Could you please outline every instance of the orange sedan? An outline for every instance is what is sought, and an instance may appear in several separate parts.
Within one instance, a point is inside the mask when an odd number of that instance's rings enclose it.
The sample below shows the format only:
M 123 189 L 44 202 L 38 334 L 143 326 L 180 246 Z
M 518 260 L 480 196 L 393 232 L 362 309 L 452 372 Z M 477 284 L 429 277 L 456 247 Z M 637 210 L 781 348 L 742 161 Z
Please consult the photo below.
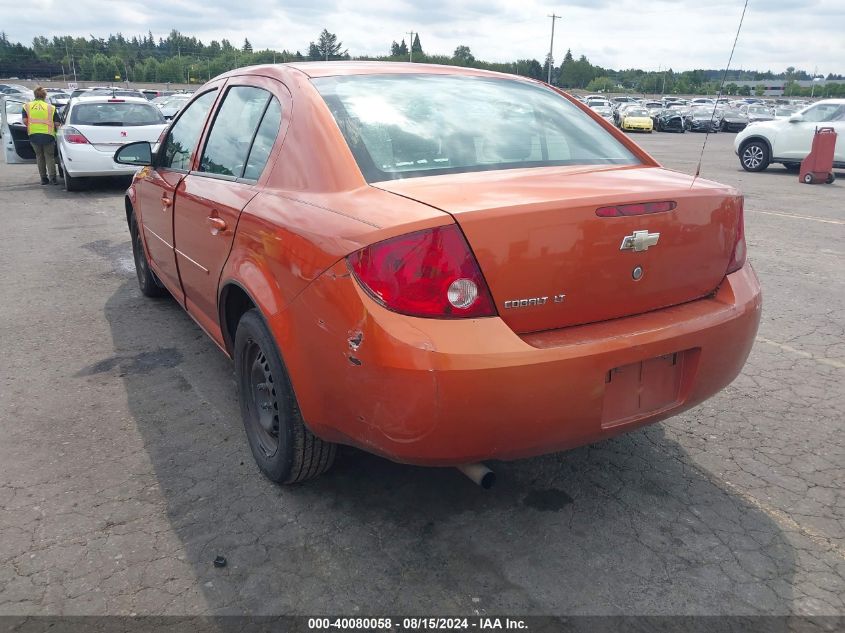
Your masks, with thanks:
M 514 459 L 571 448 L 625 432 L 681 412 L 716 394 L 738 375 L 752 347 L 761 314 L 761 287 L 745 256 L 742 195 L 730 187 L 665 169 L 623 134 L 566 94 L 529 79 L 471 69 L 414 64 L 341 62 L 265 66 L 237 69 L 201 87 L 163 135 L 155 153 L 147 142 L 126 145 L 114 155 L 117 162 L 143 166 L 126 193 L 125 206 L 141 291 L 150 297 L 170 293 L 234 362 L 246 435 L 261 470 L 274 481 L 292 483 L 318 475 L 332 464 L 337 443 L 353 445 L 397 461 L 425 465 L 473 465 L 485 459 Z

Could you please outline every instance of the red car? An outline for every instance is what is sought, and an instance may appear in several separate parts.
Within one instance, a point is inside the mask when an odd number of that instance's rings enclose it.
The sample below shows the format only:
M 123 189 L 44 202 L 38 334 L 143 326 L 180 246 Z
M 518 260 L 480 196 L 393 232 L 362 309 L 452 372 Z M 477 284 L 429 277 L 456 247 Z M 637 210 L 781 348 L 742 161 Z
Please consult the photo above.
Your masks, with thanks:
M 128 190 L 125 205 L 141 290 L 150 297 L 169 292 L 234 362 L 247 438 L 261 470 L 276 482 L 297 482 L 320 474 L 331 465 L 337 443 L 350 444 L 404 463 L 465 466 L 487 459 L 514 459 L 570 448 L 628 431 L 695 406 L 729 384 L 738 375 L 752 346 L 761 314 L 761 287 L 745 256 L 742 196 L 733 188 L 665 169 L 621 133 L 576 100 L 538 81 L 472 69 L 414 64 L 343 62 L 250 67 L 223 74 L 200 88 L 163 135 L 155 154 L 148 143 L 127 144 L 114 155 L 118 162 L 143 166 Z

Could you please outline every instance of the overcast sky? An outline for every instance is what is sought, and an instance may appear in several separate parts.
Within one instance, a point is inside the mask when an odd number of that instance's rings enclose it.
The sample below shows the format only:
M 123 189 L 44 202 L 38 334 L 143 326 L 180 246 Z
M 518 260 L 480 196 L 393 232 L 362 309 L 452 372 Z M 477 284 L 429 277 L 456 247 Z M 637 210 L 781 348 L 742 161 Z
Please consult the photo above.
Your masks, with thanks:
M 457 45 L 468 45 L 477 58 L 492 61 L 510 61 L 519 58 L 536 58 L 542 62 L 549 46 L 550 12 L 564 17 L 556 23 L 554 54 L 558 64 L 568 48 L 596 64 L 617 69 L 634 67 L 652 70 L 669 66 L 676 70 L 725 67 L 745 0 L 417 0 L 261 0 L 257 1 L 201 0 L 0 0 L 1 28 L 11 40 L 29 44 L 35 35 L 105 36 L 121 31 L 126 37 L 152 31 L 156 37 L 166 36 L 172 27 L 204 41 L 225 38 L 240 45 L 247 36 L 255 49 L 268 48 L 307 51 L 308 45 L 324 27 L 337 34 L 351 55 L 387 54 L 391 41 L 405 37 L 405 31 L 418 31 L 426 53 L 451 54 Z M 845 73 L 845 0 L 751 0 L 731 67 L 781 72 L 789 66 L 827 73 Z

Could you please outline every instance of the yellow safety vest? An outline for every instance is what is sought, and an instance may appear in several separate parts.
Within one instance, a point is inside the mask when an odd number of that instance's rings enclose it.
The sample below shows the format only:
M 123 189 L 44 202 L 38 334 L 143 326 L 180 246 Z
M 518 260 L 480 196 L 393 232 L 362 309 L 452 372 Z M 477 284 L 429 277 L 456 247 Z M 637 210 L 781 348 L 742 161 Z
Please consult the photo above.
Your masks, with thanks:
M 27 131 L 28 135 L 39 134 L 48 134 L 55 137 L 54 115 L 56 110 L 55 106 L 48 104 L 42 100 L 34 100 L 24 105 L 24 109 L 27 115 Z

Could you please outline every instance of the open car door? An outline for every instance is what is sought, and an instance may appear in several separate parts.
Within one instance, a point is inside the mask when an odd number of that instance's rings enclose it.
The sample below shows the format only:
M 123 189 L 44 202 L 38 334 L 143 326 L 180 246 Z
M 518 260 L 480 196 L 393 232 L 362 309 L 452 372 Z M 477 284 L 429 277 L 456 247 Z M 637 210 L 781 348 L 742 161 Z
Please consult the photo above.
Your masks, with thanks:
M 27 97 L 12 95 L 2 95 L 0 99 L 0 131 L 2 138 L 3 151 L 5 162 L 9 164 L 31 163 L 35 162 L 35 154 L 29 141 L 26 127 L 23 123 L 21 112 Z

